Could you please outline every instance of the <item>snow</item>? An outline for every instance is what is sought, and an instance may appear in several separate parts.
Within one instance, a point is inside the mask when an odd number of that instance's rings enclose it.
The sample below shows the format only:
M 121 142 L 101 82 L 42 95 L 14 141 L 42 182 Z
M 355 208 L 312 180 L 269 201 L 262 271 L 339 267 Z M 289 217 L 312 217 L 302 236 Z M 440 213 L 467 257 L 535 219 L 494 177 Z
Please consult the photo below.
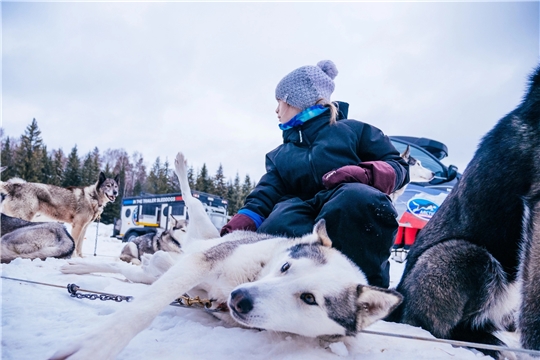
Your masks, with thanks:
M 477 352 L 444 344 L 367 334 L 360 334 L 347 345 L 343 343 L 323 344 L 316 340 L 295 335 L 230 327 L 202 311 L 169 306 L 155 319 L 150 327 L 136 336 L 121 353 L 117 359 L 237 359 L 241 358 L 256 359 L 459 359 L 492 359 Z M 122 308 L 132 306 L 147 285 L 131 283 L 124 280 L 122 276 L 109 274 L 73 275 L 62 274 L 59 269 L 67 260 L 49 258 L 45 261 L 38 260 L 17 259 L 9 264 L 2 264 L 2 276 L 58 285 L 65 289 L 5 279 L 1 280 L 2 322 L 1 335 L 1 359 L 46 359 L 86 330 L 97 325 L 107 316 Z M 124 244 L 119 240 L 111 237 L 112 225 L 99 224 L 96 257 L 94 251 L 97 224 L 93 223 L 88 228 L 82 252 L 89 261 L 104 262 L 119 261 L 118 256 Z M 83 289 L 131 296 L 135 298 L 132 303 L 71 298 L 64 286 L 73 282 Z M 427 331 L 407 325 L 380 321 L 371 326 L 369 330 L 433 338 Z M 391 261 L 391 287 L 396 286 L 405 265 Z

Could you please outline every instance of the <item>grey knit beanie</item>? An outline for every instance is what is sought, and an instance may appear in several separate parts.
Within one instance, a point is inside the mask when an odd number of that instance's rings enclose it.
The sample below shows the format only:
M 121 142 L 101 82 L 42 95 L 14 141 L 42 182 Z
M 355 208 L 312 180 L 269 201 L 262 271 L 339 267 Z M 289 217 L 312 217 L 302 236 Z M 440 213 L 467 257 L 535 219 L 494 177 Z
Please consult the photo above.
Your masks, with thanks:
M 303 110 L 311 106 L 315 105 L 318 100 L 322 98 L 329 102 L 330 98 L 335 86 L 333 79 L 337 76 L 338 71 L 334 63 L 330 60 L 322 60 L 315 66 L 310 65 L 301 67 L 294 70 L 283 78 L 276 87 L 276 99 L 281 100 L 292 106 Z

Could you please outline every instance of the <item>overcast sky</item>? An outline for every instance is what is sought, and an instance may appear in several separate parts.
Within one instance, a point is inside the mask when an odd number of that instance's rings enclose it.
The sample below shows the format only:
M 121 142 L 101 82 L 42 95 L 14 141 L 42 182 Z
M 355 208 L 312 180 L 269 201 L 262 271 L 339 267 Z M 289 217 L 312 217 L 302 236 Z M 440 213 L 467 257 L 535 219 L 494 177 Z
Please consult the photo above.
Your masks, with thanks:
M 349 117 L 375 125 L 388 135 L 406 135 L 432 138 L 448 145 L 450 155 L 444 163 L 457 165 L 462 172 L 471 159 L 480 139 L 499 119 L 518 105 L 526 88 L 527 78 L 539 61 L 539 2 L 502 2 L 312 3 L 48 3 L 2 2 L 2 126 L 8 136 L 19 137 L 35 117 L 48 149 L 62 148 L 67 154 L 76 143 L 81 157 L 97 146 L 102 153 L 109 148 L 123 148 L 130 154 L 136 151 L 142 153 L 149 167 L 158 157 L 172 161 L 178 151 L 183 151 L 194 168 L 199 169 L 205 162 L 212 176 L 221 162 L 227 179 L 248 174 L 257 181 L 264 172 L 264 155 L 283 141 L 276 114 L 275 87 L 282 77 L 299 66 L 312 65 L 323 59 L 332 59 L 339 70 L 333 99 L 350 102 Z

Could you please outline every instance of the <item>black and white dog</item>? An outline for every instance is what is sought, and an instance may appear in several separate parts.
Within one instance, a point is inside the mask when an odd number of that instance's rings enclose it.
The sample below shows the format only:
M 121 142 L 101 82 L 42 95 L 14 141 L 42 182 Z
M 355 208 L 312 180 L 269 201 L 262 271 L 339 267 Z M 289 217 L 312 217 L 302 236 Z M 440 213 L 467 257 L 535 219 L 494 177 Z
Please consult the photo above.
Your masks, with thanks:
M 411 249 L 403 276 L 397 288 L 404 296 L 404 301 L 389 319 L 422 327 L 438 337 L 499 345 L 504 343 L 493 334 L 517 319 L 517 328 L 521 336 L 521 343 L 524 348 L 540 350 L 540 66 L 531 76 L 528 91 L 520 105 L 500 120 L 492 130 L 485 135 L 460 181 L 419 235 Z M 491 355 L 502 355 L 482 350 Z
M 363 329 L 391 312 L 401 300 L 401 295 L 395 291 L 367 285 L 366 277 L 354 263 L 333 247 L 327 234 L 324 220 L 320 220 L 315 226 L 312 233 L 298 238 L 284 238 L 247 231 L 236 231 L 221 237 L 205 211 L 201 202 L 191 195 L 184 156 L 180 152 L 175 159 L 175 167 L 189 215 L 189 222 L 181 253 L 158 251 L 149 258 L 143 258 L 143 266 L 133 266 L 124 262 L 96 263 L 82 260 L 70 262 L 61 268 L 63 273 L 82 274 L 97 272 L 121 273 L 131 281 L 151 284 L 145 293 L 129 306 L 114 313 L 89 332 L 77 339 L 67 341 L 66 347 L 53 355 L 52 359 L 113 359 L 139 333 L 149 326 L 157 315 L 175 299 L 184 294 L 209 299 L 212 314 L 227 323 L 237 326 L 296 334 L 328 341 L 346 340 L 354 337 Z

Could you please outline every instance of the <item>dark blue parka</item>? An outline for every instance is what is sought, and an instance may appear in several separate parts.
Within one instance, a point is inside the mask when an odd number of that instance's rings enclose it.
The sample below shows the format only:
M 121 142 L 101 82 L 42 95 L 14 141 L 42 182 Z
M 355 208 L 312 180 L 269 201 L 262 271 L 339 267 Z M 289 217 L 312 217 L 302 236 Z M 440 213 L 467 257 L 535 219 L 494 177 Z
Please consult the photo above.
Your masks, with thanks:
M 384 161 L 394 169 L 396 175 L 395 190 L 408 183 L 408 165 L 402 158 L 390 141 L 378 128 L 356 120 L 346 119 L 349 104 L 339 102 L 339 114 L 338 121 L 334 124 L 329 124 L 330 114 L 329 110 L 307 121 L 303 125 L 283 131 L 283 144 L 266 155 L 266 172 L 257 185 L 247 198 L 243 209 L 251 210 L 264 218 L 268 216 L 276 204 L 292 197 L 298 197 L 304 200 L 312 199 L 318 192 L 325 190 L 322 181 L 323 174 L 346 165 L 355 165 L 367 161 Z

